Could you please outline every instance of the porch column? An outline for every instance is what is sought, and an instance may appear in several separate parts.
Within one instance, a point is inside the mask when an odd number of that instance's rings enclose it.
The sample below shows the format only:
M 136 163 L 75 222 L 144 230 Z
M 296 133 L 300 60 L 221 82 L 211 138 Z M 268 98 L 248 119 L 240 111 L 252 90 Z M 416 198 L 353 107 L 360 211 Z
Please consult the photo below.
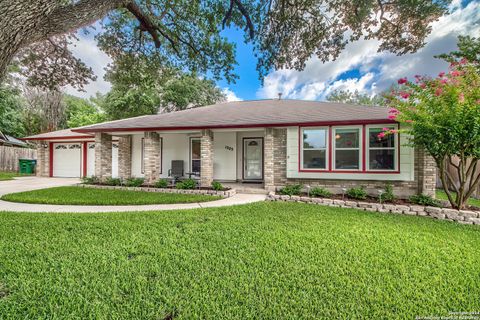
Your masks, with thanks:
M 201 187 L 210 187 L 213 180 L 214 158 L 213 132 L 208 129 L 203 129 L 201 132 L 201 162 L 200 183 Z
M 436 164 L 433 158 L 423 149 L 416 149 L 416 164 L 418 176 L 418 193 L 427 195 L 435 197 L 436 183 Z
M 161 148 L 160 139 L 160 135 L 155 132 L 145 132 L 144 141 L 144 167 L 145 183 L 149 184 L 153 183 L 159 179 L 161 170 L 160 165 L 160 146 Z
M 107 178 L 112 176 L 112 136 L 105 133 L 97 132 L 99 133 L 95 133 L 95 176 L 103 181 Z
M 121 179 L 127 179 L 131 177 L 131 135 L 126 136 L 119 136 L 118 160 L 119 176 Z
M 265 128 L 264 141 L 264 187 L 266 190 L 273 191 L 275 190 L 274 171 L 274 128 Z
M 36 176 L 43 177 L 49 177 L 50 175 L 50 145 L 48 141 L 39 141 L 36 146 L 37 156 Z

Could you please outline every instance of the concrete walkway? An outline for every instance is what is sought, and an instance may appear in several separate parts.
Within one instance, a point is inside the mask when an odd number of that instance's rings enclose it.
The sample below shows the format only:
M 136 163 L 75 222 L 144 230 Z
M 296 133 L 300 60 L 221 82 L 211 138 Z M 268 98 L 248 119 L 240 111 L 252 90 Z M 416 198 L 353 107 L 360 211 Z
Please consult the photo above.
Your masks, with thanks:
M 175 210 L 230 206 L 235 205 L 246 204 L 265 200 L 266 196 L 261 194 L 238 194 L 229 198 L 208 202 L 184 204 L 169 204 L 147 205 L 119 206 L 92 206 L 58 205 L 29 204 L 23 203 L 15 203 L 0 200 L 0 211 L 27 212 L 74 212 L 83 213 L 106 212 L 148 211 Z M 73 185 L 79 182 L 79 179 L 59 178 L 22 177 L 11 181 L 0 181 L 0 196 L 4 194 L 18 192 L 61 186 Z

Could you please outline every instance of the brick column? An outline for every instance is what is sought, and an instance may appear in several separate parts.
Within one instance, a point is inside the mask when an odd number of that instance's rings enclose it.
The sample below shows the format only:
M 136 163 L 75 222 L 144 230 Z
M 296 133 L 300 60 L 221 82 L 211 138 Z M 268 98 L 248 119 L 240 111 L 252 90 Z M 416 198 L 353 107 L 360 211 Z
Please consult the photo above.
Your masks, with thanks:
M 155 132 L 145 132 L 144 141 L 144 160 L 144 164 L 145 183 L 151 184 L 155 182 L 159 179 L 161 170 L 160 165 L 160 146 L 161 148 L 160 139 L 160 135 Z
M 105 133 L 95 133 L 95 176 L 103 181 L 107 178 L 112 176 L 112 136 Z
M 274 154 L 274 169 L 273 167 L 274 175 L 274 184 L 276 187 L 285 185 L 287 181 L 286 177 L 287 161 L 287 129 L 283 128 L 281 129 L 274 129 L 274 142 L 273 146 Z
M 264 187 L 266 190 L 275 191 L 274 164 L 274 128 L 265 128 L 264 141 Z
M 434 160 L 425 150 L 417 148 L 415 153 L 416 157 L 418 174 L 418 193 L 427 195 L 435 197 L 436 183 L 436 164 Z
M 210 187 L 213 180 L 214 157 L 213 140 L 213 132 L 208 129 L 204 129 L 201 133 L 201 166 L 200 181 L 201 187 Z
M 49 177 L 50 175 L 50 146 L 49 142 L 43 141 L 39 141 L 36 146 L 37 154 L 36 176 L 43 177 Z
M 119 136 L 118 161 L 118 165 L 119 177 L 122 179 L 127 179 L 131 177 L 131 136 L 130 135 L 126 136 Z

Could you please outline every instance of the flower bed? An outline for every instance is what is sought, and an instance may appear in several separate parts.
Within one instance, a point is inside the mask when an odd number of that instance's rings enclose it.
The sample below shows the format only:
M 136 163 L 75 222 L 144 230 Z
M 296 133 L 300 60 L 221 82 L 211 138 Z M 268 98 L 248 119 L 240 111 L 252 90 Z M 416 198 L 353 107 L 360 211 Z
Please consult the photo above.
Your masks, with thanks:
M 133 187 L 117 186 L 113 186 L 94 184 L 78 184 L 78 186 L 88 188 L 106 189 L 123 190 L 139 191 L 154 192 L 164 193 L 187 194 L 196 194 L 213 195 L 220 196 L 224 198 L 230 197 L 236 194 L 236 190 L 234 189 L 223 190 L 203 189 L 186 189 L 166 188 L 144 187 Z
M 361 210 L 376 212 L 424 216 L 442 220 L 453 221 L 464 224 L 475 224 L 480 225 L 480 212 L 471 210 L 457 210 L 449 208 L 444 208 L 407 204 L 385 204 L 370 202 L 351 200 L 343 200 L 324 198 L 315 198 L 304 196 L 300 196 L 278 195 L 270 192 L 266 199 L 269 201 L 280 201 L 301 202 L 334 207 L 355 208 Z

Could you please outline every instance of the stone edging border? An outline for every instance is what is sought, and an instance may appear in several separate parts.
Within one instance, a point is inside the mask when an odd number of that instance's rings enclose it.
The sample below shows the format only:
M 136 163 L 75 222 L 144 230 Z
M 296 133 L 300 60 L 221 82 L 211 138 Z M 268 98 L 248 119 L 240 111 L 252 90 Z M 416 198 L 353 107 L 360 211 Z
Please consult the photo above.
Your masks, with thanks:
M 317 198 L 282 195 L 277 195 L 271 192 L 267 197 L 266 201 L 277 201 L 300 202 L 334 207 L 353 208 L 366 211 L 412 215 L 424 216 L 443 220 L 454 221 L 463 224 L 473 224 L 480 225 L 480 212 L 467 210 L 457 210 L 449 208 L 443 208 L 415 205 L 401 205 L 372 203 L 349 200 L 338 200 L 323 198 Z
M 183 194 L 198 194 L 220 196 L 226 198 L 234 196 L 236 194 L 236 190 L 232 189 L 224 191 L 209 190 L 197 189 L 180 189 L 164 188 L 142 187 L 134 187 L 116 186 L 94 185 L 89 185 L 80 183 L 76 186 L 87 188 L 106 189 L 119 190 L 140 191 L 151 192 Z

